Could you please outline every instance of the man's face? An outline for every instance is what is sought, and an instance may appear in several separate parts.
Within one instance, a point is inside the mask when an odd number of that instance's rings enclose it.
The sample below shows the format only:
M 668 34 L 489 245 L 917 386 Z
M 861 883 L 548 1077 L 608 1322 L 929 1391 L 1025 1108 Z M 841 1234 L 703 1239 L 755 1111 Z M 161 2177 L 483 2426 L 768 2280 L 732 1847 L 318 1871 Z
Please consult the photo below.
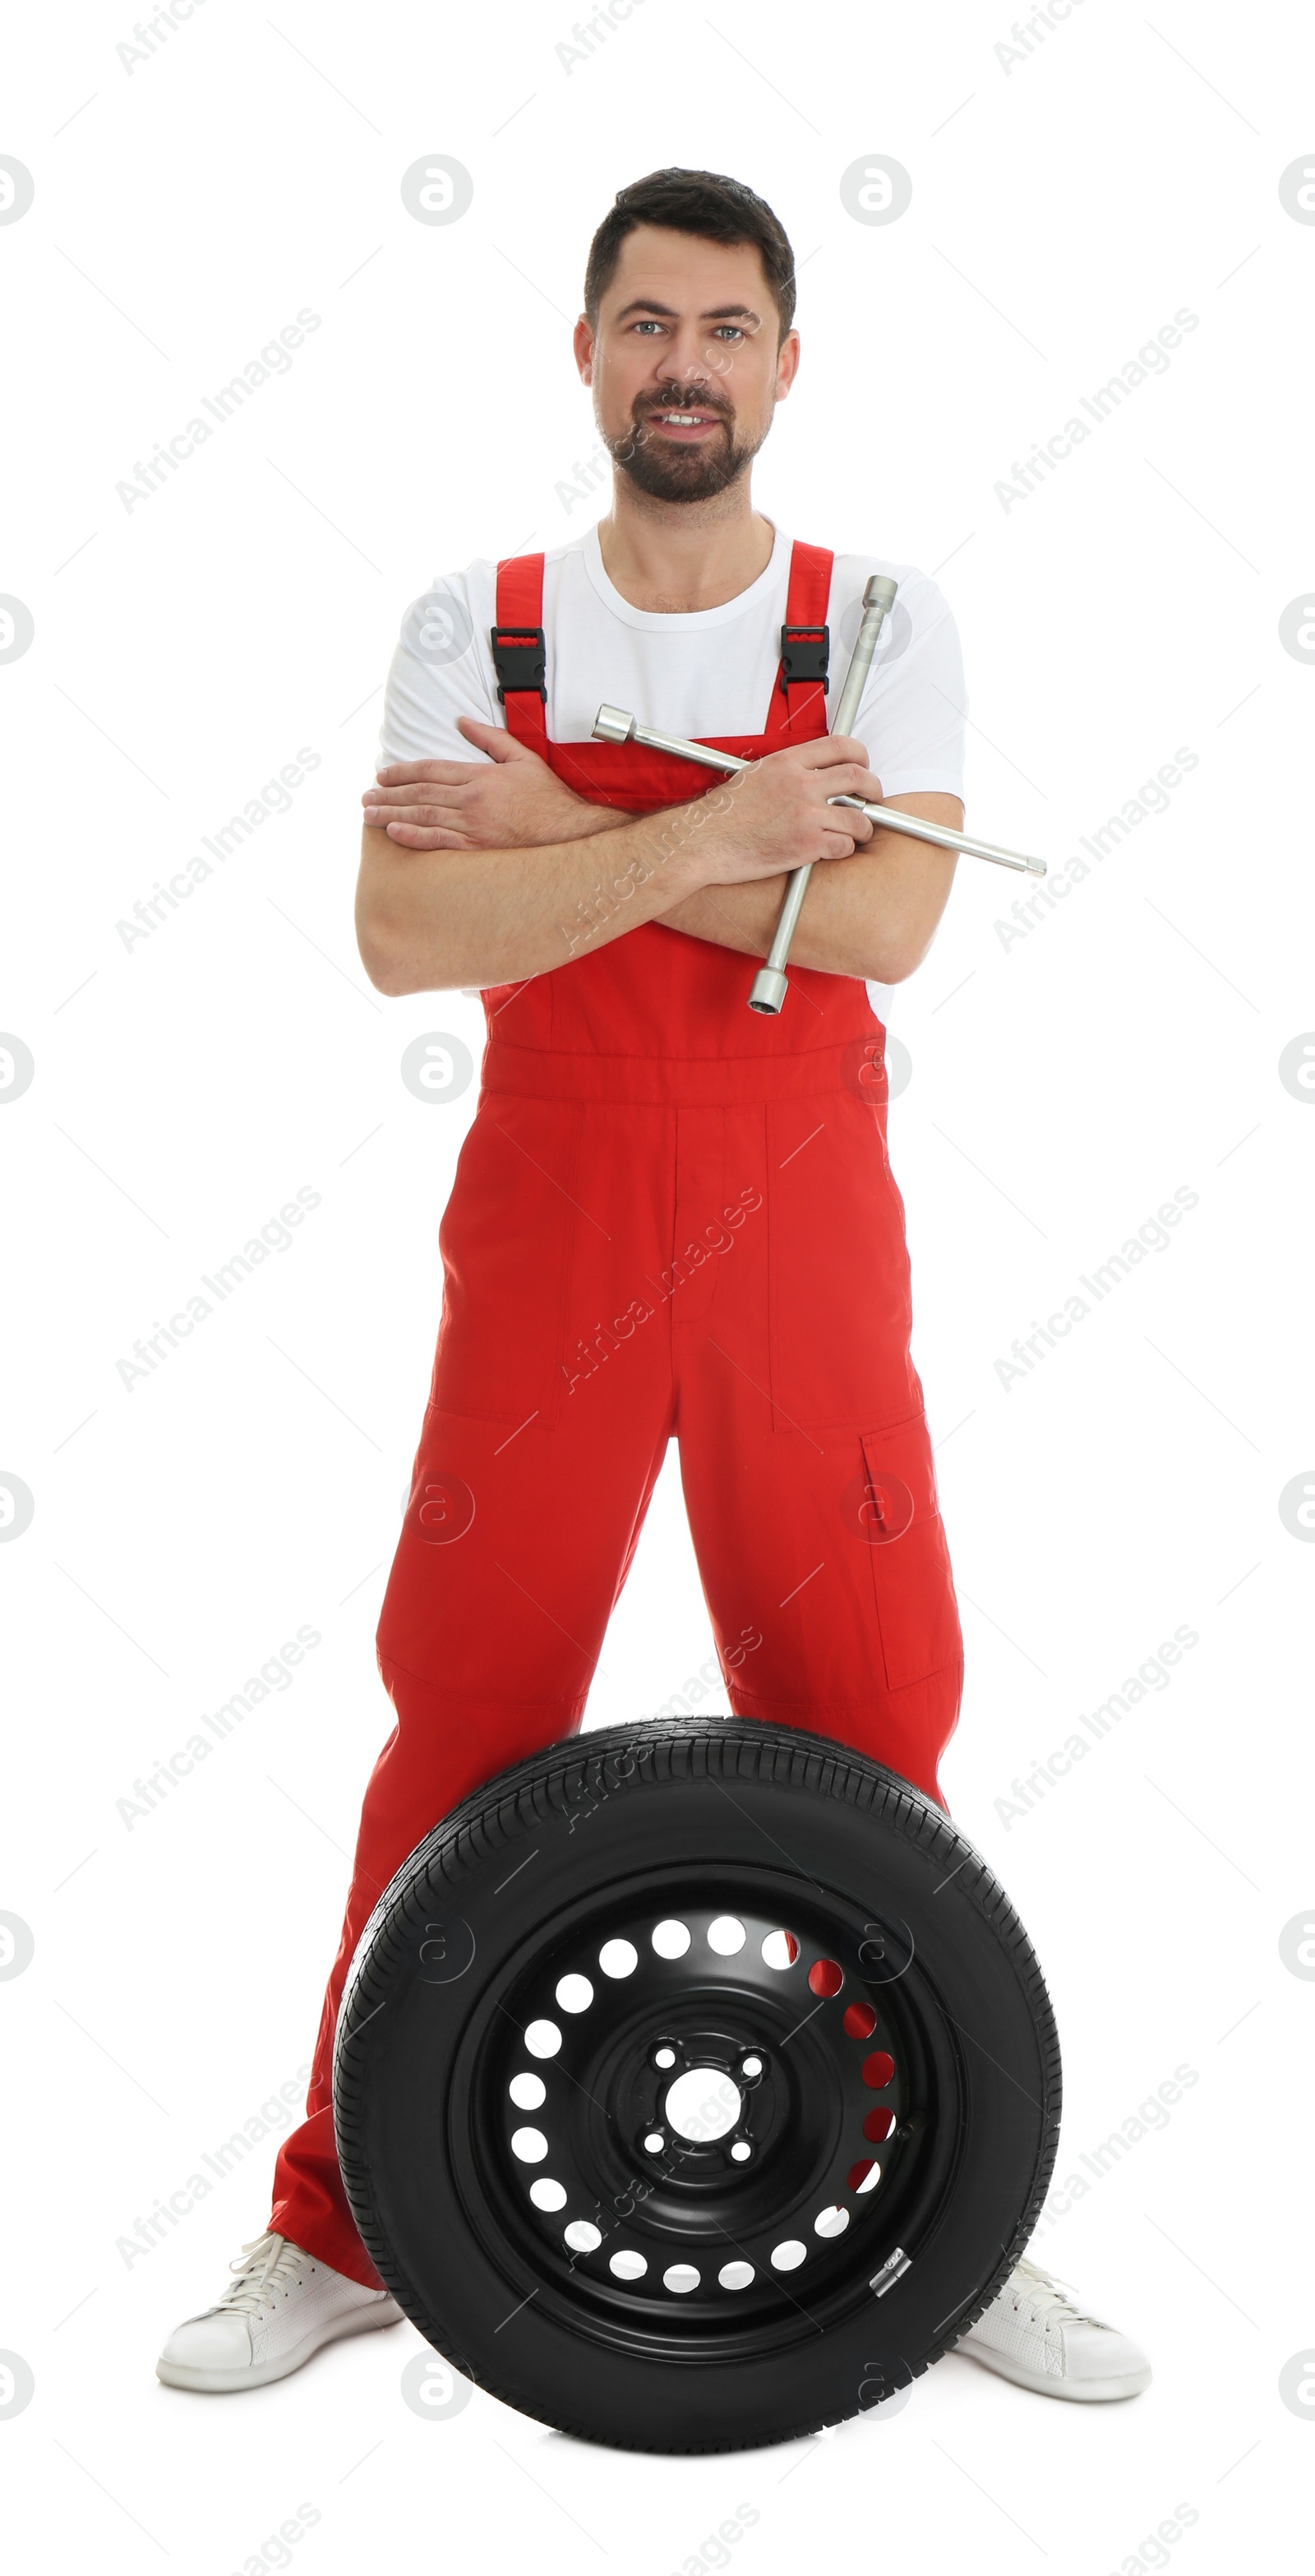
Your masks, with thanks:
M 646 224 L 625 237 L 615 275 L 601 301 L 596 334 L 583 316 L 576 327 L 575 348 L 582 381 L 591 387 L 600 437 L 616 463 L 641 490 L 659 499 L 686 503 L 711 497 L 745 473 L 770 428 L 775 404 L 787 394 L 798 364 L 799 336 L 792 330 L 778 348 L 779 315 L 756 246 L 721 244 Z

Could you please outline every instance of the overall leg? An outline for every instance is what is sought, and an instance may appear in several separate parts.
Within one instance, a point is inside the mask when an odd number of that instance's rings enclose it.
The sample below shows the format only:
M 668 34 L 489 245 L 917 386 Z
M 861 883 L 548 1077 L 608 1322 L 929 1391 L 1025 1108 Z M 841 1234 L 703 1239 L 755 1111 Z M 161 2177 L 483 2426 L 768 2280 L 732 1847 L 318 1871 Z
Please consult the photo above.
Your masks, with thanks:
M 675 1369 L 682 1478 L 693 1540 L 733 1710 L 830 1734 L 879 1760 L 941 1802 L 936 1765 L 957 1719 L 962 1679 L 962 1642 L 919 1382 L 908 1358 L 908 1276 L 901 1207 L 872 1110 L 846 1093 L 702 1114 L 681 1154 L 681 1190 L 719 1204 L 756 1192 L 760 1202 L 677 1311 Z
M 373 2285 L 378 2278 L 352 2221 L 338 2173 L 331 2109 L 332 2048 L 341 1995 L 360 1934 L 379 1896 L 427 1831 L 477 1786 L 578 1727 L 611 1610 L 624 1582 L 671 1431 L 670 1335 L 654 1310 L 639 1324 L 623 1310 L 652 1258 L 641 1186 L 613 1186 L 644 1157 L 643 1138 L 613 1121 L 613 1167 L 589 1173 L 574 1156 L 570 1175 L 584 1195 L 574 1221 L 585 1241 L 563 1257 L 561 1240 L 488 1225 L 488 1189 L 468 1212 L 458 1204 L 461 1174 L 443 1228 L 449 1280 L 434 1385 L 378 1632 L 379 1664 L 397 1719 L 367 1785 L 343 1930 L 322 2010 L 305 2119 L 278 2154 L 271 2228 L 355 2280 Z M 513 1168 L 513 1140 L 543 1164 L 555 1141 L 542 1120 L 529 1134 L 505 1101 L 496 1110 L 508 1130 L 497 1150 Z M 497 1404 L 508 1419 L 484 1419 L 467 1407 Z M 494 1140 L 480 1135 L 475 1169 Z
M 324 2000 L 303 2124 L 284 2141 L 277 2162 L 270 2227 L 354 2279 L 373 2284 L 377 2277 L 346 2205 L 337 2164 L 331 2105 L 332 2053 L 339 2003 L 360 1933 L 391 1878 L 434 1824 L 484 1781 L 577 1729 L 610 1612 L 623 1583 L 667 1443 L 667 1421 L 627 1419 L 634 1439 L 622 1455 L 613 1419 L 603 1455 L 583 1408 L 549 1434 L 526 1432 L 500 1460 L 492 1455 L 498 1429 L 447 1415 L 427 1418 L 421 1466 L 380 1628 L 379 1663 L 397 1718 L 366 1788 L 342 1936 Z M 418 1528 L 424 1488 L 441 1484 L 450 1495 L 461 1485 L 479 1498 L 467 1530 L 430 1551 Z M 410 1581 L 424 1596 L 429 1643 L 405 1624 L 396 1593 Z M 389 1648 L 394 1634 L 424 1672 L 397 1662 Z

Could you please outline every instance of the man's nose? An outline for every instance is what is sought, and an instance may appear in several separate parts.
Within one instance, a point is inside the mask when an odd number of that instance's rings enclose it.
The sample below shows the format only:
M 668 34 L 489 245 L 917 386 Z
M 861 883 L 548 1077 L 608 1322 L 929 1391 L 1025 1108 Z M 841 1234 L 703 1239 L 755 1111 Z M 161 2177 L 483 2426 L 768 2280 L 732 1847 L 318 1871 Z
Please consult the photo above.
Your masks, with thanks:
M 712 350 L 705 336 L 692 327 L 683 330 L 667 345 L 655 370 L 657 380 L 691 387 L 697 384 L 711 384 L 716 376 Z

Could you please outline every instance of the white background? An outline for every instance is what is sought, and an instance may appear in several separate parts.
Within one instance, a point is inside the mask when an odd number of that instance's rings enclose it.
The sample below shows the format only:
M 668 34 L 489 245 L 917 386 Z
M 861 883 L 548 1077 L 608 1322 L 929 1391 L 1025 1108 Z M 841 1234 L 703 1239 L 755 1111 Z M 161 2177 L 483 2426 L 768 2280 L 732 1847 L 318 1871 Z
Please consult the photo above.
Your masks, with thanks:
M 1315 1462 L 1309 1363 L 1313 1098 L 1280 1082 L 1279 1052 L 1315 1024 L 1306 778 L 1315 670 L 1281 645 L 1278 620 L 1311 579 L 1309 311 L 1315 230 L 1283 209 L 1279 175 L 1310 148 L 1311 29 L 1296 9 L 1083 0 L 1011 63 L 1004 10 L 960 0 L 930 10 L 645 1 L 572 65 L 564 11 L 208 1 L 129 70 L 127 18 L 76 1 L 14 25 L 2 150 L 33 172 L 34 206 L 0 234 L 9 348 L 6 591 L 31 609 L 34 643 L 0 671 L 11 821 L 1 1022 L 33 1051 L 36 1079 L 0 1111 L 8 1240 L 4 1468 L 36 1496 L 32 1526 L 0 1551 L 8 1659 L 7 1824 L 0 1903 L 33 1929 L 33 1964 L 2 1987 L 8 2067 L 3 2344 L 35 2373 L 35 2398 L 0 2429 L 27 2528 L 23 2563 L 345 2570 L 426 2550 L 500 2572 L 531 2542 L 539 2567 L 836 2564 L 1224 2568 L 1271 2550 L 1315 2438 L 1279 2397 L 1279 2372 L 1315 2330 L 1308 2244 L 1311 1985 L 1281 1964 L 1279 1930 L 1310 1907 L 1309 1549 L 1280 1520 L 1278 1495 Z M 946 1793 L 1020 1906 L 1053 1987 L 1067 2061 L 1060 2180 L 1182 2064 L 1198 2076 L 1170 2117 L 1042 2232 L 1036 2251 L 1152 2351 L 1150 2393 L 1103 2410 L 1043 2402 L 950 2358 L 897 2414 L 784 2450 L 689 2462 L 592 2451 L 476 2396 L 453 2420 L 421 2422 L 398 2393 L 411 2327 L 332 2349 L 284 2385 L 222 2404 L 160 2389 L 154 2353 L 265 2221 L 273 2140 L 131 2264 L 116 2242 L 308 2060 L 365 1776 L 389 1723 L 371 1640 L 426 1390 L 438 1305 L 437 1224 L 475 1099 L 425 1106 L 399 1080 L 403 1045 L 430 1029 L 481 1037 L 475 1001 L 373 994 L 354 955 L 350 899 L 384 675 L 401 611 L 436 571 L 570 534 L 602 505 L 558 496 L 597 445 L 568 347 L 589 236 L 619 184 L 667 162 L 731 170 L 776 206 L 799 257 L 803 370 L 758 468 L 759 505 L 806 539 L 908 559 L 937 574 L 961 626 L 972 702 L 968 826 L 1061 863 L 1183 745 L 1200 765 L 1050 916 L 1007 949 L 998 933 L 1020 881 L 966 860 L 931 958 L 890 1007 L 913 1073 L 890 1118 L 914 1261 L 916 1333 L 970 1658 Z M 712 1651 L 670 1454 L 587 1722 L 653 1711 Z M 323 1642 L 215 1758 L 129 1831 L 115 1803 L 304 1622 Z M 293 1240 L 131 1393 L 115 1364 L 301 1186 L 323 1199 Z M 114 487 L 306 305 L 323 317 L 292 365 L 131 513 Z M 306 744 L 322 764 L 249 845 L 129 952 L 114 926 Z M 994 1362 L 1181 1186 L 1200 1205 L 1024 1382 L 1002 1386 Z M 994 486 L 1184 305 L 1200 326 L 1041 487 L 1006 511 Z M 996 1804 L 1181 1623 L 1200 1641 L 1097 1751 L 1019 1819 Z M 427 228 L 402 206 L 402 171 L 437 150 L 472 173 L 470 213 Z M 878 151 L 912 174 L 908 213 L 868 227 L 841 206 L 841 173 Z M 730 2550 L 702 2543 L 745 2500 L 760 2518 Z M 293 2549 L 261 2546 L 306 2501 L 320 2514 Z M 1146 2539 L 1183 2502 L 1199 2517 L 1169 2545 Z

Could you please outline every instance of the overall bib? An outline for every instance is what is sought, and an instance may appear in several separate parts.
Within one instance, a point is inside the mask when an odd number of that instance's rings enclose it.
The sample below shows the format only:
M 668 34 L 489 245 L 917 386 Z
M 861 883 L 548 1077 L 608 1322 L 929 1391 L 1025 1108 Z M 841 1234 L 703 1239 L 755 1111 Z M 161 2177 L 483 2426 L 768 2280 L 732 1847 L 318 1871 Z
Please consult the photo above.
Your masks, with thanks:
M 919 1380 L 910 1357 L 910 1283 L 902 1201 L 888 1164 L 883 1033 L 860 979 L 793 967 L 783 1016 L 759 1016 L 746 1006 L 755 959 L 650 921 L 586 954 L 571 954 L 587 923 L 564 924 L 562 966 L 483 994 L 488 1030 L 479 1098 L 438 1235 L 446 1275 L 437 1350 L 407 1511 L 377 1631 L 380 1669 L 398 1718 L 365 1795 L 343 1936 L 325 2001 L 305 2119 L 279 2156 L 271 2227 L 358 2282 L 378 2279 L 350 2218 L 337 2168 L 329 2093 L 336 2011 L 357 1940 L 383 1888 L 424 1834 L 475 1786 L 575 1730 L 670 1438 L 677 1438 L 684 1500 L 730 1711 L 839 1737 L 940 1799 L 936 1766 L 959 1712 L 963 1650 Z M 496 605 L 508 727 L 581 796 L 641 814 L 700 794 L 697 767 L 635 746 L 547 741 L 543 696 L 542 555 L 500 563 Z M 716 745 L 751 758 L 827 731 L 821 681 L 788 677 L 791 629 L 823 635 L 833 556 L 794 545 L 783 657 L 762 734 Z M 716 1689 L 682 1698 L 675 1668 L 653 1674 L 651 1714 L 720 1702 Z M 606 832 L 597 837 L 599 914 L 617 904 Z

